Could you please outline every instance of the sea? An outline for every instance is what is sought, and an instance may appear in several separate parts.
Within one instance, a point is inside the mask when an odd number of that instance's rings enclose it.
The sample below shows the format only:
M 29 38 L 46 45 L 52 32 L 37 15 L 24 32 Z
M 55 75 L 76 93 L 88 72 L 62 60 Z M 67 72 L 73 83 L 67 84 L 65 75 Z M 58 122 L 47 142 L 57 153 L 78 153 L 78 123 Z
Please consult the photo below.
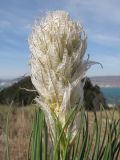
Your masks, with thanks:
M 101 88 L 101 90 L 104 95 L 106 99 L 106 102 L 111 105 L 115 104 L 119 104 L 120 106 L 120 88 L 115 88 L 108 87 L 104 88 Z

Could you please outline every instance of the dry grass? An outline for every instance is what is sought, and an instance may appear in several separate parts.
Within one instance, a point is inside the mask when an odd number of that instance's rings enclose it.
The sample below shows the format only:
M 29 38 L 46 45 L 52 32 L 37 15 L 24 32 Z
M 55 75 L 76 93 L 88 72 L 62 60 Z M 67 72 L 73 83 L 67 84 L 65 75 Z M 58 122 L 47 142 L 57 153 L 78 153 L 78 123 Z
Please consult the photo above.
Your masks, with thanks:
M 32 126 L 32 119 L 33 121 L 35 107 L 31 106 L 26 107 L 14 108 L 16 107 L 11 108 L 6 106 L 0 106 L 0 160 L 5 160 L 6 154 L 7 145 L 6 140 L 7 135 L 6 134 L 6 126 L 7 116 L 9 120 L 8 122 L 8 126 L 9 136 L 8 135 L 9 146 L 10 160 L 26 160 L 27 158 L 28 149 L 31 132 Z M 89 125 L 90 130 L 92 125 L 94 120 L 94 116 L 93 112 L 89 112 L 88 115 L 90 127 Z M 105 120 L 106 114 L 107 113 L 103 112 L 103 117 L 102 122 L 103 120 L 103 125 L 102 129 L 104 130 L 105 124 Z M 111 119 L 113 111 L 107 111 L 108 116 Z M 119 115 L 117 111 L 115 111 L 115 119 L 119 119 Z M 97 116 L 99 120 L 100 114 L 100 112 L 97 112 Z M 8 113 L 10 113 L 9 115 L 8 117 Z
M 9 143 L 9 147 L 10 159 L 13 160 L 25 160 L 27 159 L 27 155 L 29 142 L 31 131 L 32 121 L 34 113 L 34 107 L 29 107 L 23 108 L 25 107 L 17 108 L 12 108 L 5 106 L 0 106 L 0 160 L 5 160 L 6 154 L 7 145 L 6 142 L 6 126 L 7 116 L 9 120 L 8 123 L 9 140 L 8 138 Z M 8 112 L 10 112 L 9 117 L 8 116 Z

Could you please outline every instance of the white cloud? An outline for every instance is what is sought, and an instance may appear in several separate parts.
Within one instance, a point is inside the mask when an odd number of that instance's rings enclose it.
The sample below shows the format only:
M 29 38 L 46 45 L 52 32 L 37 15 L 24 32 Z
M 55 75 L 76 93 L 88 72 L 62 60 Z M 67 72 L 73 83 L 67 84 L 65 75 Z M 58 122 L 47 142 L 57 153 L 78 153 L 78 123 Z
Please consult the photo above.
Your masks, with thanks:
M 89 42 L 96 42 L 98 45 L 94 46 L 91 45 L 90 48 L 91 51 L 95 51 L 96 55 L 94 53 L 90 56 L 94 55 L 94 58 L 90 58 L 100 62 L 103 64 L 104 68 L 102 69 L 97 65 L 92 68 L 89 73 L 93 75 L 114 74 L 120 74 L 120 69 L 117 67 L 120 66 L 120 61 L 119 63 L 120 58 L 119 53 L 115 54 L 111 52 L 117 47 L 116 51 L 120 50 L 120 30 L 119 32 L 120 24 L 120 0 L 64 0 L 66 5 L 65 4 L 63 8 L 59 8 L 62 2 L 64 4 L 63 0 L 59 1 L 57 5 L 53 3 L 53 10 L 57 8 L 58 5 L 58 9 L 64 9 L 70 12 L 70 15 L 77 20 L 80 20 L 83 24 L 88 34 Z M 37 4 L 33 2 L 28 3 L 28 1 L 20 1 L 21 5 L 20 8 L 18 3 L 14 0 L 15 1 L 13 6 L 11 5 L 5 4 L 5 8 L 0 7 L 0 23 L 1 43 L 1 49 L 2 47 L 0 54 L 4 54 L 0 57 L 4 58 L 8 58 L 10 63 L 12 63 L 12 60 L 10 60 L 9 56 L 17 62 L 22 64 L 20 60 L 26 61 L 27 57 L 22 59 L 23 54 L 17 52 L 26 52 L 25 47 L 26 43 L 27 39 L 28 33 L 31 29 L 35 19 L 40 15 L 44 15 L 45 11 L 49 10 L 50 1 L 46 1 L 48 2 L 45 6 L 38 0 L 38 6 L 34 6 Z M 0 70 L 0 75 L 11 75 L 17 74 L 17 72 L 22 74 L 22 69 L 17 69 L 14 73 L 14 67 L 10 69 L 9 66 L 5 70 L 3 67 L 3 74 Z M 99 48 L 97 48 L 100 43 L 103 48 Z M 104 47 L 109 45 L 109 51 Z M 27 2 L 28 4 L 30 7 L 27 6 Z M 35 5 L 32 7 L 33 3 Z M 26 68 L 24 67 L 23 71 Z M 110 54 L 108 54 L 110 50 Z
M 120 69 L 119 71 L 120 61 L 120 54 L 118 53 L 113 53 L 113 55 L 109 55 L 104 53 L 104 56 L 103 54 L 95 55 L 94 60 L 96 60 L 96 61 L 101 63 L 103 65 L 103 69 L 98 65 L 94 65 L 88 72 L 88 76 L 92 76 L 107 75 L 120 75 Z
M 7 28 L 11 25 L 9 21 L 5 20 L 1 20 L 0 23 L 0 28 Z
M 75 13 L 79 12 L 79 13 L 84 11 L 84 12 L 93 14 L 94 18 L 95 16 L 97 21 L 99 21 L 101 19 L 103 21 L 109 21 L 111 22 L 120 24 L 120 1 L 118 0 L 67 0 L 68 2 L 68 8 L 70 8 L 70 10 L 74 10 Z
M 12 79 L 13 78 L 20 77 L 28 73 L 29 73 L 28 70 L 23 69 L 25 70 L 21 70 L 21 68 L 17 68 L 17 69 L 13 67 L 9 67 L 9 70 L 8 68 L 4 68 L 4 70 L 2 67 L 2 71 L 0 68 L 0 79 Z
M 16 32 L 18 31 L 19 33 L 19 30 L 28 30 L 30 29 L 30 25 L 31 25 L 33 17 L 35 16 L 35 14 L 32 10 L 30 11 L 29 9 L 29 11 L 24 8 L 25 9 L 12 8 L 8 8 L 7 10 L 0 8 L 0 29 L 2 30 L 9 29 L 13 30 L 13 28 Z
M 31 29 L 32 27 L 32 25 L 31 24 L 27 24 L 23 27 L 26 29 Z
M 104 44 L 106 46 L 107 45 L 108 46 L 112 46 L 110 45 L 115 46 L 120 46 L 120 37 L 117 37 L 113 35 L 97 34 L 90 34 L 90 40 L 91 40 L 99 44 Z
M 105 46 L 115 47 L 119 47 L 120 45 L 120 1 L 118 0 L 66 0 L 68 4 L 66 8 L 70 13 L 72 15 L 82 23 L 83 23 L 85 29 L 88 35 L 89 40 L 94 42 L 98 44 L 101 44 Z

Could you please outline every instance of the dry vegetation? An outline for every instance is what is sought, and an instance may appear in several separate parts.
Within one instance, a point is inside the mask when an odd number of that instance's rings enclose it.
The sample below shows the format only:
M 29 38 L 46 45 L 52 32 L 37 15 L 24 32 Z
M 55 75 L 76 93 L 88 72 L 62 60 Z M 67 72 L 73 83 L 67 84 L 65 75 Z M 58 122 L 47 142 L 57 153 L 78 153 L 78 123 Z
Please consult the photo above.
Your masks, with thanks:
M 27 155 L 29 142 L 31 131 L 32 121 L 34 112 L 34 108 L 32 107 L 12 108 L 5 106 L 0 106 L 0 160 L 5 160 L 7 155 L 6 154 L 8 144 L 6 142 L 6 134 L 7 116 L 8 118 L 8 124 L 9 140 L 8 138 L 9 143 L 9 147 L 10 159 L 15 160 L 25 160 L 27 159 Z
M 25 107 L 16 108 L 14 107 L 0 106 L 0 160 L 5 160 L 7 155 L 7 148 L 9 144 L 9 148 L 10 158 L 12 160 L 26 160 L 28 151 L 29 143 L 32 127 L 32 122 L 34 115 L 35 107 L 31 106 Z M 90 127 L 89 127 L 91 130 L 91 125 L 93 124 L 94 116 L 93 117 L 93 112 L 89 112 L 88 114 Z M 106 114 L 104 111 L 103 113 L 103 125 L 102 129 L 104 130 L 105 124 L 105 120 Z M 7 118 L 8 120 L 8 126 L 7 128 L 9 133 L 8 140 L 9 143 L 7 145 L 7 132 L 6 134 Z M 111 120 L 111 116 L 112 118 L 112 112 L 114 111 L 106 111 Z M 119 117 L 119 115 L 117 111 L 115 111 L 114 116 L 117 120 Z M 98 111 L 97 114 L 98 120 L 100 116 L 100 114 Z

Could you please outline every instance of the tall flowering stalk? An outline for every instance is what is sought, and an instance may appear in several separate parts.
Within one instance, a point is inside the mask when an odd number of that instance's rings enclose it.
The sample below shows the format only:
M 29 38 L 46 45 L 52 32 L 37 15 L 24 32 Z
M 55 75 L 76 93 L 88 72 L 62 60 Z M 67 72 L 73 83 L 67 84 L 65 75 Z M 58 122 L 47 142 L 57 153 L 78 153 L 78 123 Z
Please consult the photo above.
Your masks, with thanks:
M 113 118 L 114 116 L 114 111 L 111 117 L 111 122 L 109 122 L 109 118 L 106 111 L 106 119 L 104 115 L 102 117 L 102 108 L 101 110 L 99 120 L 95 113 L 95 116 L 91 128 L 89 128 L 89 119 L 88 114 L 85 113 L 85 109 L 82 107 L 84 99 L 83 94 L 84 81 L 83 81 L 86 72 L 92 64 L 97 62 L 90 62 L 88 58 L 88 60 L 84 60 L 84 56 L 87 46 L 87 38 L 85 33 L 82 27 L 79 23 L 73 21 L 66 12 L 62 11 L 55 11 L 47 14 L 47 16 L 40 21 L 37 21 L 33 28 L 31 36 L 29 38 L 29 44 L 31 52 L 31 58 L 30 62 L 31 66 L 31 76 L 32 82 L 39 94 L 39 95 L 36 99 L 37 103 L 41 109 L 37 109 L 35 118 L 33 128 L 31 143 L 30 147 L 31 153 L 30 158 L 33 160 L 42 160 L 40 159 L 49 160 L 62 160 L 91 159 L 95 160 L 100 159 L 118 159 L 120 154 L 119 144 L 120 132 L 120 116 L 117 121 Z M 102 127 L 104 128 L 102 131 Z
M 75 109 L 79 110 L 79 109 L 83 103 L 83 87 L 84 85 L 82 81 L 84 77 L 86 72 L 90 66 L 90 63 L 86 60 L 83 59 L 87 46 L 87 38 L 82 26 L 78 23 L 74 21 L 70 18 L 69 14 L 64 11 L 55 11 L 47 14 L 47 16 L 40 21 L 38 20 L 33 27 L 32 33 L 29 38 L 29 45 L 31 52 L 31 57 L 30 61 L 31 69 L 31 78 L 32 82 L 39 94 L 40 95 L 36 98 L 36 102 L 38 103 L 45 115 L 46 122 L 53 140 L 54 141 L 56 131 L 55 130 L 55 116 L 60 123 L 63 128 L 66 123 L 68 113 L 75 108 Z M 78 130 L 79 123 L 78 119 L 80 114 L 77 114 L 74 119 L 72 127 L 69 127 L 69 132 L 71 132 L 73 138 Z M 68 130 L 65 130 L 66 136 L 68 135 Z

